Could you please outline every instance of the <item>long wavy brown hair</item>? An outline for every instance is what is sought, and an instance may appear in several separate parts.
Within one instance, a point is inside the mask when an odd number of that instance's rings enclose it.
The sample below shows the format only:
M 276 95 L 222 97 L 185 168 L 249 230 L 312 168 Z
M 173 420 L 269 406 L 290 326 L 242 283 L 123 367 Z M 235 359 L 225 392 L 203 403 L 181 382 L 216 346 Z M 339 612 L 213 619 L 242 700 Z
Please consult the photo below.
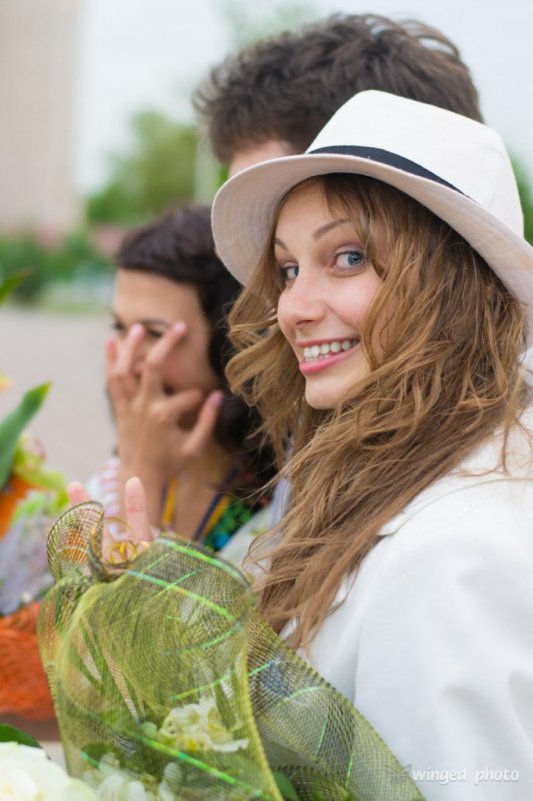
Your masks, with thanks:
M 266 542 L 278 542 L 269 555 L 270 568 L 259 582 L 261 611 L 277 632 L 293 620 L 292 645 L 307 645 L 333 605 L 344 578 L 353 573 L 376 542 L 380 529 L 421 491 L 455 466 L 501 425 L 506 433 L 516 421 L 526 403 L 526 386 L 520 369 L 520 355 L 525 343 L 525 319 L 522 307 L 478 254 L 455 231 L 414 200 L 389 186 L 368 177 L 336 174 L 314 178 L 305 183 L 322 188 L 329 208 L 350 214 L 367 258 L 384 282 L 366 320 L 361 343 L 370 368 L 366 377 L 355 384 L 350 397 L 337 408 L 325 411 L 311 409 L 304 400 L 304 382 L 292 350 L 281 333 L 276 318 L 277 301 L 282 290 L 273 255 L 273 238 L 281 205 L 274 220 L 269 243 L 252 280 L 231 312 L 231 336 L 238 352 L 227 368 L 232 388 L 260 410 L 265 435 L 273 442 L 280 469 L 292 484 L 291 507 L 279 525 L 278 536 L 267 535 Z M 386 329 L 382 331 L 383 310 L 393 308 Z

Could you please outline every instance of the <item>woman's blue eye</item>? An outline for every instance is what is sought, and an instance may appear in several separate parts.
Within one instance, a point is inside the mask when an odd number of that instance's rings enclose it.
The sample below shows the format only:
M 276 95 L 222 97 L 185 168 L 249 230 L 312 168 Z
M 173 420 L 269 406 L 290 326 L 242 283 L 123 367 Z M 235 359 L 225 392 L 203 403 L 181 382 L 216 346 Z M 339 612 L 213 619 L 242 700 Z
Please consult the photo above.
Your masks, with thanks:
M 336 265 L 344 269 L 350 269 L 359 266 L 364 260 L 364 255 L 362 251 L 356 250 L 347 250 L 336 254 L 336 258 L 335 259 Z
M 290 266 L 280 268 L 281 273 L 283 281 L 287 283 L 291 281 L 294 281 L 298 274 L 299 270 L 298 265 L 288 265 Z

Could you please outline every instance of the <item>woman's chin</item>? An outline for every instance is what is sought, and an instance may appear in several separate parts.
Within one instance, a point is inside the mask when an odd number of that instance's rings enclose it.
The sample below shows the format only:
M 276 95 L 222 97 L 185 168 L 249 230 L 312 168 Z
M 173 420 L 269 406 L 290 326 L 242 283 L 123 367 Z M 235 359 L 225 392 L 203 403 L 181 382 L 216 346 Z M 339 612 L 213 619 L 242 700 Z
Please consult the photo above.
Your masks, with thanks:
M 326 410 L 335 408 L 340 402 L 337 393 L 321 393 L 312 391 L 305 393 L 305 398 L 308 405 L 315 410 Z
M 354 380 L 352 375 L 350 382 L 334 381 L 326 381 L 320 382 L 311 380 L 307 382 L 305 392 L 305 400 L 310 407 L 317 410 L 325 410 L 338 408 L 354 397 L 357 393 L 357 375 Z M 360 375 L 360 379 L 365 375 L 366 371 Z

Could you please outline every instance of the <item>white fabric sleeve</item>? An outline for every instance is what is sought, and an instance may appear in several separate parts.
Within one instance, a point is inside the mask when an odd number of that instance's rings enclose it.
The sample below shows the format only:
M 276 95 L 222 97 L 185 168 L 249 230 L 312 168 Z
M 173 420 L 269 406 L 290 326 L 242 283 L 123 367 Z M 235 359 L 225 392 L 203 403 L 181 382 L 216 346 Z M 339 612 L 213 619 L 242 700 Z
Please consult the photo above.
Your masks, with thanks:
M 411 538 L 407 530 L 397 538 L 366 612 L 360 636 L 355 675 L 355 702 L 413 777 L 427 801 L 528 801 L 533 798 L 533 529 L 509 507 L 474 511 L 456 524 L 439 530 L 428 516 L 426 531 L 421 532 L 419 520 Z
M 120 510 L 119 487 L 119 461 L 117 457 L 111 456 L 96 473 L 92 475 L 86 484 L 86 490 L 90 498 L 102 504 L 107 515 L 112 516 L 117 516 Z

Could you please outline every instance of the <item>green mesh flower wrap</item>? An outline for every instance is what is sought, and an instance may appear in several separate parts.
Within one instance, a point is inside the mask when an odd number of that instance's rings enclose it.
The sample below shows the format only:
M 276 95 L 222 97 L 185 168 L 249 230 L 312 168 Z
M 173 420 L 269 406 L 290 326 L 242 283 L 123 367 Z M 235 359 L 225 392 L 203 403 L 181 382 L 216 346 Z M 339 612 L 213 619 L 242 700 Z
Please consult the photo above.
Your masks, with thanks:
M 56 583 L 43 602 L 39 622 L 40 648 L 55 704 L 69 772 L 100 789 L 100 797 L 157 800 L 270 799 L 280 801 L 283 796 L 312 801 L 422 801 L 421 793 L 365 718 L 278 637 L 256 611 L 248 579 L 236 567 L 188 542 L 159 538 L 122 573 L 110 575 L 100 560 L 103 513 L 99 504 L 86 503 L 67 511 L 52 529 L 49 540 L 49 561 Z

